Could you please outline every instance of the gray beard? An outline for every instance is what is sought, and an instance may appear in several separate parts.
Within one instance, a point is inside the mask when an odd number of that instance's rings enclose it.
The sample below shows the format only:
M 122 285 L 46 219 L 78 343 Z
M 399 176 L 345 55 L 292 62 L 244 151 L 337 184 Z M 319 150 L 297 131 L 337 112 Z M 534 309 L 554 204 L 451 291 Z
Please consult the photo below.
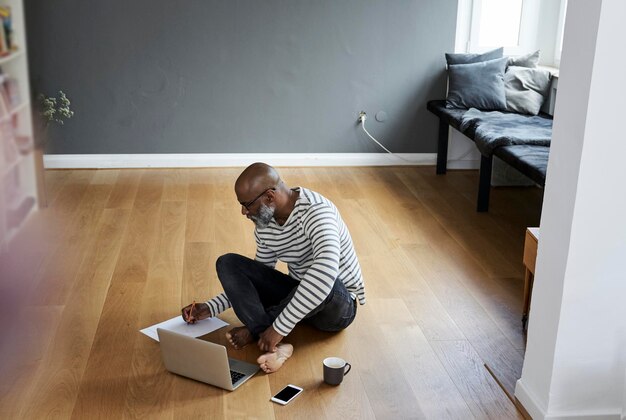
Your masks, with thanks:
M 271 208 L 265 204 L 261 204 L 258 215 L 254 216 L 250 216 L 250 218 L 255 224 L 257 228 L 262 229 L 267 227 L 271 221 L 274 215 L 275 209 Z

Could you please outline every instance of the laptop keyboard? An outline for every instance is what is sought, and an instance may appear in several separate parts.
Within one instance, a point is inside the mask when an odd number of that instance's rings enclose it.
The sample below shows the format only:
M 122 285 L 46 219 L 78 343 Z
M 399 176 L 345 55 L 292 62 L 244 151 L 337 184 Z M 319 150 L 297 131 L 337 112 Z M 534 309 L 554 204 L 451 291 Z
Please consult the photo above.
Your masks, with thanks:
M 230 373 L 233 386 L 238 380 L 239 380 L 245 376 L 244 374 L 234 371 L 230 370 Z

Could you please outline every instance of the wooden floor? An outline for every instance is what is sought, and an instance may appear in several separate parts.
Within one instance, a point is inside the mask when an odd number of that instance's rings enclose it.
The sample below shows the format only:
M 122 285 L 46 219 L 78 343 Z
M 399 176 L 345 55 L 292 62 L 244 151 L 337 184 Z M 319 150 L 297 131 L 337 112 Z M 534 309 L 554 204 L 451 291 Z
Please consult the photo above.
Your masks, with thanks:
M 434 168 L 284 168 L 279 171 L 289 186 L 301 185 L 322 193 L 337 205 L 350 229 L 366 280 L 367 304 L 359 308 L 355 322 L 345 331 L 334 335 L 299 326 L 285 341 L 295 344 L 294 356 L 277 374 L 259 374 L 234 393 L 168 374 L 161 361 L 158 343 L 139 333 L 140 329 L 176 315 L 182 305 L 207 298 L 221 291 L 213 266 L 217 257 L 227 251 L 254 255 L 253 224 L 242 216 L 232 186 L 241 169 L 103 170 L 46 171 L 49 207 L 34 215 L 1 261 L 0 418 L 40 418 L 113 419 L 131 417 L 160 418 L 312 418 L 415 418 L 500 419 L 522 417 L 484 365 L 488 366 L 511 395 L 523 363 L 524 339 L 521 327 L 523 280 L 522 252 L 525 226 L 538 226 L 542 192 L 534 188 L 501 188 L 493 190 L 490 213 L 475 213 L 477 171 L 455 171 L 436 177 Z M 341 356 L 354 365 L 341 387 L 329 387 L 322 383 L 322 359 L 328 356 Z M 289 382 L 305 388 L 305 392 L 285 408 L 270 402 L 268 398 Z M 243 351 L 228 350 L 231 356 L 254 362 L 259 351 L 251 345 Z M 222 330 L 206 337 L 226 345 Z M 239 324 L 231 310 L 221 316 L 230 324 Z

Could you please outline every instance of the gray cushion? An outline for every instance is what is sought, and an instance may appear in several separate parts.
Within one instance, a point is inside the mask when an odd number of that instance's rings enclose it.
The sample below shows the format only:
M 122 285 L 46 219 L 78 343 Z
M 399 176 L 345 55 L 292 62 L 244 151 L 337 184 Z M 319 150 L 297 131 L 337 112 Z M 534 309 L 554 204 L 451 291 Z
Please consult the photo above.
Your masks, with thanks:
M 450 65 L 448 69 L 449 79 L 449 87 L 447 101 L 447 106 L 458 108 L 475 108 L 483 110 L 506 110 L 506 99 L 504 87 L 504 74 L 508 58 L 502 58 L 483 62 L 468 64 L 460 64 Z
M 535 68 L 538 66 L 540 54 L 540 50 L 535 51 L 535 52 L 520 56 L 514 57 L 509 57 L 508 66 L 514 66 L 531 68 Z
M 503 57 L 503 48 L 501 47 L 481 54 L 457 53 L 446 53 L 445 55 L 448 66 L 455 64 L 465 64 L 476 63 L 496 59 Z
M 534 115 L 538 114 L 550 87 L 551 73 L 544 69 L 539 69 L 513 66 L 509 66 L 504 76 L 505 91 L 506 97 L 506 109 L 518 113 Z

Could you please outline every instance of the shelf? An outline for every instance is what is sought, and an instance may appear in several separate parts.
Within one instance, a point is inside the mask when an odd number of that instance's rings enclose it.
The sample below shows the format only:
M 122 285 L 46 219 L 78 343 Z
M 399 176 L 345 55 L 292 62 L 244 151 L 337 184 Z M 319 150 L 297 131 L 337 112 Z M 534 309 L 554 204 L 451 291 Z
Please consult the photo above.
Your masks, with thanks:
M 24 55 L 24 51 L 23 50 L 19 50 L 14 52 L 13 52 L 6 56 L 0 58 L 0 66 L 15 59 Z
M 3 122 L 10 119 L 11 118 L 16 114 L 29 107 L 30 105 L 30 101 L 27 101 L 20 104 L 16 107 L 9 111 L 9 113 L 1 117 L 0 118 L 0 122 Z
M 19 215 L 19 220 L 15 226 L 7 226 L 7 229 L 4 233 L 5 236 L 0 244 L 0 253 L 8 246 L 11 241 L 17 234 L 21 228 L 27 222 L 31 215 L 35 212 L 36 208 L 35 203 L 36 203 L 35 198 L 31 196 L 27 196 L 22 203 L 22 213 Z M 15 212 L 10 215 L 8 213 L 7 216 L 12 217 L 18 216 Z M 20 212 L 20 208 L 15 210 L 11 210 L 11 212 L 16 211 Z
M 18 113 L 24 109 L 28 108 L 30 104 L 30 101 L 26 101 L 19 104 L 19 105 L 15 107 L 10 111 L 10 116 L 14 115 Z
M 0 57 L 0 66 L 2 70 L 2 114 L 0 118 L 0 183 L 0 254 L 8 250 L 10 241 L 17 235 L 31 215 L 37 211 L 39 194 L 38 182 L 39 152 L 33 148 L 33 133 L 27 55 L 27 46 L 23 30 L 25 26 L 23 0 L 0 0 L 0 6 L 10 6 L 11 21 L 2 20 L 0 24 L 11 22 L 13 35 L 13 49 L 7 54 Z M 9 83 L 3 84 L 8 79 Z
M 17 158 L 13 161 L 7 164 L 0 174 L 0 178 L 4 178 L 5 177 L 13 170 L 17 167 L 28 158 L 33 156 L 32 155 L 32 151 L 27 154 L 22 154 L 18 152 L 18 154 Z
M 29 195 L 25 195 L 18 198 L 9 203 L 7 207 L 7 224 L 10 229 L 19 227 L 34 207 L 36 202 L 35 198 Z

